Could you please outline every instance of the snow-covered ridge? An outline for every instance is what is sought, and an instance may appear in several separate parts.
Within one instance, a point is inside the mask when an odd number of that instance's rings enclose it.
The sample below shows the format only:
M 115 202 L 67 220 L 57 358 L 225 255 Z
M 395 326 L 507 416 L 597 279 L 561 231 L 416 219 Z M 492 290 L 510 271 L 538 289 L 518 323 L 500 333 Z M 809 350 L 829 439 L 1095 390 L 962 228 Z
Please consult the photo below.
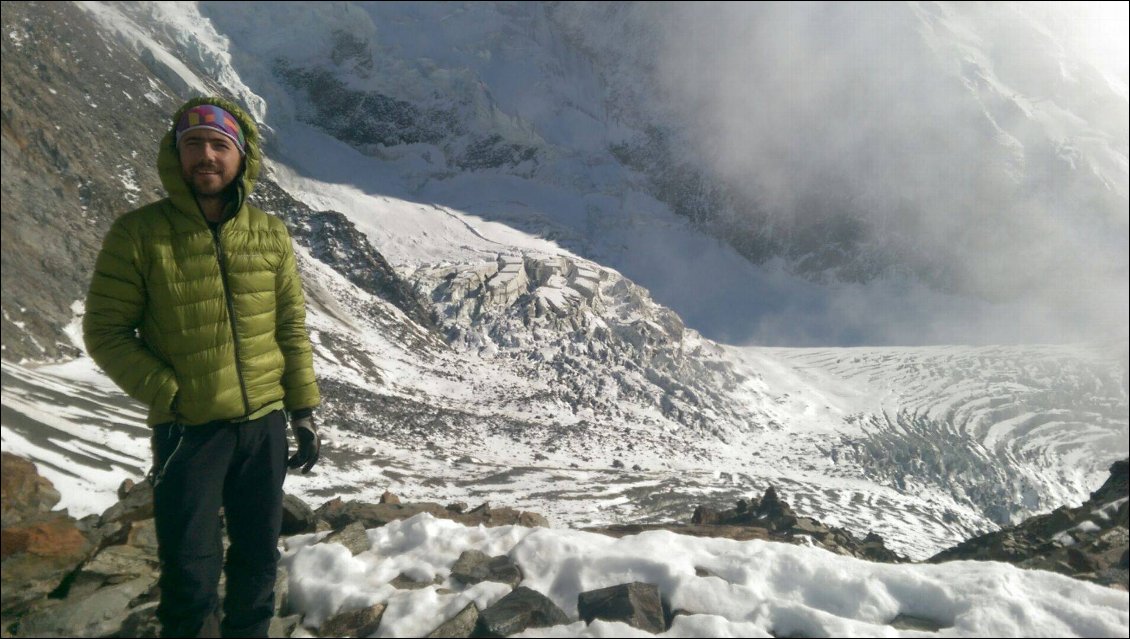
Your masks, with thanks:
M 1054 33 L 1020 7 L 894 4 L 820 14 L 807 7 L 734 5 L 708 16 L 677 5 L 473 5 L 393 3 L 266 7 L 206 3 L 147 13 L 157 32 L 174 30 L 178 21 L 210 26 L 171 40 L 176 54 L 200 62 L 240 96 L 250 91 L 272 107 L 261 115 L 282 160 L 308 176 L 467 212 L 557 240 L 572 252 L 622 272 L 709 337 L 764 343 L 935 343 L 1125 337 L 1125 285 L 1107 265 L 1126 263 L 1126 100 L 1113 94 L 1089 64 L 1073 58 Z M 301 129 L 326 132 L 359 157 L 333 159 Z M 646 161 L 630 162 L 617 150 L 642 145 L 650 149 Z M 824 53 L 796 51 L 791 42 L 823 42 Z M 860 299 L 887 308 L 880 321 L 860 307 Z M 783 272 L 752 267 L 777 257 Z M 1043 53 L 1033 58 L 1022 54 L 1028 42 Z M 862 292 L 834 281 L 862 282 Z
M 775 485 L 797 510 L 862 534 L 874 529 L 907 555 L 922 556 L 998 523 L 1082 498 L 1113 459 L 1126 454 L 1126 344 L 1102 353 L 1075 347 L 936 347 L 916 349 L 781 349 L 725 347 L 701 337 L 669 304 L 695 309 L 699 294 L 723 302 L 707 315 L 746 323 L 751 309 L 776 303 L 788 322 L 805 323 L 812 284 L 777 278 L 779 297 L 759 288 L 770 276 L 690 225 L 649 193 L 644 178 L 618 164 L 606 146 L 637 133 L 604 109 L 600 73 L 526 6 L 469 5 L 443 21 L 452 5 L 285 5 L 269 16 L 257 4 L 148 6 L 98 5 L 121 38 L 165 50 L 206 88 L 222 87 L 250 105 L 269 131 L 269 178 L 321 216 L 317 227 L 295 216 L 318 372 L 328 399 L 321 413 L 329 440 L 321 473 L 290 485 L 301 494 L 376 496 L 388 488 L 415 500 L 491 500 L 537 510 L 566 525 L 685 518 L 697 502 L 723 504 Z M 145 471 L 147 453 L 138 410 L 91 370 L 94 387 L 58 367 L 23 367 L 4 363 L 4 440 L 81 488 L 65 498 L 78 513 L 94 510 L 92 493 L 112 494 L 119 479 Z M 386 95 L 460 115 L 459 139 L 350 146 L 316 125 L 317 108 L 278 77 L 272 60 L 285 49 L 298 69 L 330 69 L 348 98 Z M 412 279 L 438 316 L 446 344 L 366 282 L 376 279 L 356 257 L 371 249 Z M 462 171 L 451 161 L 498 128 L 507 132 L 498 145 L 519 141 L 540 149 L 529 165 L 484 164 Z M 890 299 L 862 286 L 853 308 L 883 324 Z M 383 11 L 407 12 L 405 23 L 446 36 L 429 40 L 381 21 Z M 66 450 L 78 462 L 107 471 L 74 478 Z M 325 242 L 327 236 L 371 243 L 365 250 Z M 362 65 L 371 42 L 380 65 L 373 73 Z M 349 220 L 351 233 L 334 227 L 335 211 Z M 173 87 L 177 80 L 150 64 L 156 77 Z M 119 429 L 134 434 L 127 443 L 114 438 Z

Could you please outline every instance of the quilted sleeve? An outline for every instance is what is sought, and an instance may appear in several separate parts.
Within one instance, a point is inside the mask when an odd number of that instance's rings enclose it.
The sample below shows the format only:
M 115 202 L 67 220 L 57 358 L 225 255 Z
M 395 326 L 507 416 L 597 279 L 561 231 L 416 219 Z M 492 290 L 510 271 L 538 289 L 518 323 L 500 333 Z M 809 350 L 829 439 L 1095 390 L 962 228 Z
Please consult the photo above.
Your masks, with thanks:
M 146 293 L 138 246 L 118 218 L 106 237 L 97 260 L 86 301 L 83 322 L 84 343 L 90 356 L 124 392 L 150 407 L 163 412 L 171 412 L 178 385 L 175 373 L 169 365 L 154 355 L 136 333 L 141 323 L 146 301 Z

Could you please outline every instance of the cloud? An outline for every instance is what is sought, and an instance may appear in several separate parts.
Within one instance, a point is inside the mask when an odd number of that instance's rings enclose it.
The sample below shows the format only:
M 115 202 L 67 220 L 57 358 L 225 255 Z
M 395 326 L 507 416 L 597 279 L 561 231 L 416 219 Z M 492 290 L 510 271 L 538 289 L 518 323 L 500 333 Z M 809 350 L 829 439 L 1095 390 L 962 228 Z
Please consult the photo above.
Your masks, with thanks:
M 962 341 L 1104 339 L 1127 334 L 1127 102 L 1072 45 L 1052 14 L 1013 4 L 968 5 L 879 3 L 649 3 L 619 10 L 589 6 L 565 17 L 584 22 L 589 47 L 617 51 L 623 74 L 647 70 L 650 88 L 636 97 L 642 117 L 671 127 L 687 160 L 737 193 L 736 215 L 750 226 L 771 226 L 779 235 L 801 237 L 806 229 L 837 228 L 836 221 L 851 220 L 844 246 L 849 258 L 889 265 L 869 286 L 782 287 L 780 277 L 766 275 L 760 283 L 808 312 L 800 322 L 760 305 L 751 339 L 779 341 L 809 328 L 816 334 L 840 322 L 847 334 L 833 330 L 824 336 L 838 340 L 913 341 L 955 338 L 955 327 L 968 332 Z M 891 316 L 876 322 L 877 308 Z

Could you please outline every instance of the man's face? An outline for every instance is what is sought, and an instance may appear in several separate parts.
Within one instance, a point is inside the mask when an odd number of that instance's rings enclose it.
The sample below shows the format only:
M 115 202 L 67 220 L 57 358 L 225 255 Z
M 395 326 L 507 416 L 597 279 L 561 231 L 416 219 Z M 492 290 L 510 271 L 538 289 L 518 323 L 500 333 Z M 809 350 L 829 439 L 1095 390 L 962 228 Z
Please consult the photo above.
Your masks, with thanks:
M 211 196 L 220 194 L 235 180 L 239 173 L 242 159 L 236 144 L 228 137 L 214 130 L 201 128 L 184 133 L 177 145 L 183 179 L 197 195 Z

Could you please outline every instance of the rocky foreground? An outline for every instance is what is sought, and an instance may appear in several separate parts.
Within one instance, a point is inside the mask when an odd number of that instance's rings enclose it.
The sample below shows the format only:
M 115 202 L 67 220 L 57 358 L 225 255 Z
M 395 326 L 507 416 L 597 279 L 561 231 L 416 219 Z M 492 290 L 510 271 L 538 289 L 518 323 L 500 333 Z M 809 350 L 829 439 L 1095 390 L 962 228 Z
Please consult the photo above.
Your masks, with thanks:
M 103 513 L 76 520 L 63 511 L 51 511 L 61 496 L 28 460 L 2 453 L 2 595 L 0 599 L 0 630 L 4 636 L 157 636 L 155 610 L 159 597 L 155 531 L 150 484 L 125 481 L 119 491 L 120 501 Z M 1111 466 L 1111 477 L 1081 506 L 1034 517 L 1017 526 L 971 539 L 934 556 L 929 563 L 965 559 L 1003 561 L 1027 568 L 1049 570 L 1125 591 L 1128 587 L 1128 471 L 1130 464 L 1126 459 Z M 770 488 L 762 497 L 743 500 L 727 511 L 698 508 L 687 523 L 612 526 L 589 530 L 618 537 L 658 529 L 689 535 L 762 540 L 817 546 L 836 553 L 881 562 L 909 561 L 886 548 L 881 538 L 873 534 L 861 539 L 844 530 L 798 515 Z M 465 504 L 403 503 L 389 493 L 377 504 L 333 499 L 314 510 L 293 496 L 286 496 L 282 544 L 291 536 L 315 532 L 325 533 L 318 543 L 340 544 L 355 554 L 370 549 L 365 530 L 424 512 L 470 526 L 549 526 L 541 515 L 483 504 L 471 510 Z M 482 611 L 472 604 L 450 619 L 437 619 L 433 637 L 504 636 L 530 628 L 567 623 L 568 615 L 542 594 L 522 586 L 522 570 L 505 555 L 490 557 L 478 551 L 466 551 L 453 565 L 450 576 L 464 584 L 492 581 L 508 584 L 513 592 Z M 636 582 L 583 593 L 578 597 L 577 612 L 588 623 L 594 619 L 617 620 L 656 634 L 667 629 L 680 610 L 671 610 L 655 585 Z M 384 605 L 345 611 L 323 622 L 316 631 L 319 636 L 368 636 L 378 630 Z M 304 620 L 289 609 L 287 571 L 280 570 L 277 586 L 277 613 L 271 627 L 271 636 L 290 637 Z M 400 575 L 391 585 L 403 589 L 434 586 Z

